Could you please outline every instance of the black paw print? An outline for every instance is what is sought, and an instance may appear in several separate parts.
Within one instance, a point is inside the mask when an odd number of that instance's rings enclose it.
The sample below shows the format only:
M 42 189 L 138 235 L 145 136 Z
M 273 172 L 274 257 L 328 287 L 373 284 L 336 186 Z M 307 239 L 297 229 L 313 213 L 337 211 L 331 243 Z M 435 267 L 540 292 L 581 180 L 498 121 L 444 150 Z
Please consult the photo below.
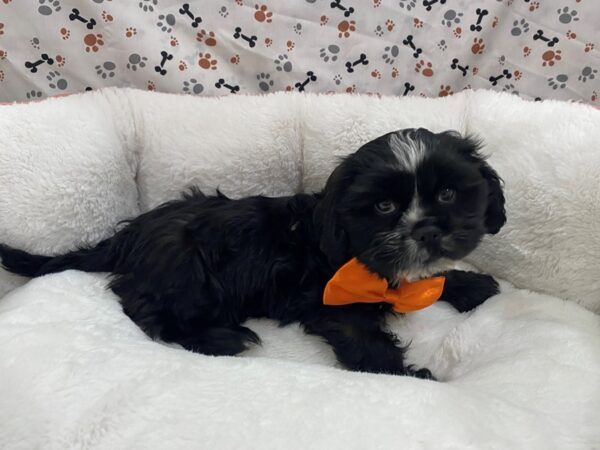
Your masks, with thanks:
M 96 73 L 104 79 L 114 77 L 115 73 L 114 71 L 116 67 L 115 63 L 111 61 L 107 61 L 100 65 L 95 66 L 96 72 Z

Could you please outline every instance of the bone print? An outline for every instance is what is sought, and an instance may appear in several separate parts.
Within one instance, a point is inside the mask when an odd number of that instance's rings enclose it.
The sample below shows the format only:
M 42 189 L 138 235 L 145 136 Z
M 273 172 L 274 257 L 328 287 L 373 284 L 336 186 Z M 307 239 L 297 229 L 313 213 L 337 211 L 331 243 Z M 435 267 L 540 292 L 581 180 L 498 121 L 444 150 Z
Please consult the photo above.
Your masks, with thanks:
M 433 5 L 439 2 L 442 5 L 446 3 L 446 0 L 424 0 L 423 2 L 423 6 L 425 7 L 427 11 L 431 11 Z
M 483 17 L 484 17 L 489 14 L 488 10 L 479 8 L 477 8 L 475 12 L 478 17 L 476 23 L 469 26 L 471 31 L 476 31 L 478 32 L 482 30 L 481 21 L 482 23 Z
M 421 48 L 417 48 L 413 41 L 413 37 L 412 35 L 408 35 L 403 41 L 403 45 L 408 46 L 414 51 L 413 53 L 413 57 L 416 58 L 422 53 L 422 49 Z
M 86 24 L 86 28 L 90 30 L 94 28 L 97 23 L 96 23 L 95 19 L 91 18 L 90 19 L 86 19 L 80 15 L 80 11 L 76 8 L 73 8 L 71 13 L 69 15 L 69 19 L 70 21 L 74 21 L 76 20 Z
M 533 41 L 540 40 L 545 41 L 548 47 L 552 47 L 558 43 L 559 42 L 559 38 L 555 36 L 556 37 L 550 38 L 544 35 L 544 34 L 543 30 L 539 29 L 533 37 Z
M 459 59 L 458 58 L 454 58 L 450 66 L 452 70 L 459 69 L 462 73 L 463 77 L 467 75 L 467 72 L 469 68 L 469 66 L 462 66 L 457 63 L 459 63 Z
M 36 73 L 38 70 L 37 66 L 38 66 L 44 63 L 51 65 L 54 63 L 54 59 L 50 58 L 48 54 L 44 53 L 40 55 L 40 59 L 34 62 L 25 61 L 25 67 L 30 70 L 31 73 Z
M 237 85 L 233 85 L 227 84 L 223 78 L 220 78 L 215 85 L 216 88 L 221 89 L 222 87 L 226 88 L 233 94 L 237 93 L 240 89 L 241 88 Z
M 303 92 L 305 89 L 306 85 L 308 85 L 311 81 L 313 82 L 317 80 L 317 76 L 311 71 L 309 71 L 305 73 L 307 77 L 303 82 L 299 82 L 295 83 L 295 87 L 297 88 L 299 92 Z
M 234 39 L 239 39 L 240 37 L 246 41 L 247 41 L 250 48 L 253 48 L 256 44 L 257 36 L 253 35 L 251 36 L 243 35 L 241 27 L 236 27 L 234 31 L 235 31 L 233 35 Z
M 167 51 L 161 51 L 161 61 L 159 65 L 155 66 L 155 71 L 159 73 L 164 76 L 167 72 L 167 71 L 164 67 L 167 61 L 169 61 L 173 59 L 173 55 L 168 53 Z
M 502 74 L 495 76 L 490 76 L 489 79 L 490 83 L 491 81 L 492 86 L 496 86 L 497 85 L 499 80 L 506 78 L 507 80 L 512 78 L 512 75 L 508 69 L 504 69 L 502 73 Z
M 185 15 L 189 17 L 192 21 L 191 25 L 193 28 L 197 28 L 202 21 L 202 19 L 200 16 L 196 16 L 190 11 L 190 7 L 189 3 L 186 3 L 182 5 L 182 6 L 179 10 L 180 15 Z
M 408 95 L 409 92 L 414 91 L 415 87 L 414 85 L 413 85 L 409 82 L 405 82 L 404 85 L 404 91 L 402 95 L 404 96 Z
M 361 53 L 358 59 L 352 62 L 353 61 L 347 61 L 345 64 L 348 73 L 350 73 L 354 72 L 354 66 L 360 64 L 364 65 L 368 65 L 369 62 L 368 62 L 366 54 L 362 53 Z
M 335 0 L 330 3 L 330 7 L 333 9 L 339 9 L 343 11 L 344 11 L 344 16 L 347 17 L 351 17 L 349 16 L 355 12 L 353 11 L 355 11 L 353 7 L 346 7 L 341 4 L 341 0 Z

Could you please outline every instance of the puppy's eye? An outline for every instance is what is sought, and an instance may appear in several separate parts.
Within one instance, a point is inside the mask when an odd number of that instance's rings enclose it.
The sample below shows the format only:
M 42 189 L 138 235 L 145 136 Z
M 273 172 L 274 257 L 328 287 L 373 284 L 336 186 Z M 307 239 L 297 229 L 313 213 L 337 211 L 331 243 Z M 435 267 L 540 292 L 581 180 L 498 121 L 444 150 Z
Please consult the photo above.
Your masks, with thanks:
M 397 208 L 397 206 L 395 202 L 388 200 L 375 204 L 375 209 L 378 213 L 383 214 L 389 214 L 395 212 Z
M 440 203 L 450 203 L 454 201 L 456 196 L 456 191 L 452 189 L 446 188 L 441 190 L 438 194 L 437 198 Z

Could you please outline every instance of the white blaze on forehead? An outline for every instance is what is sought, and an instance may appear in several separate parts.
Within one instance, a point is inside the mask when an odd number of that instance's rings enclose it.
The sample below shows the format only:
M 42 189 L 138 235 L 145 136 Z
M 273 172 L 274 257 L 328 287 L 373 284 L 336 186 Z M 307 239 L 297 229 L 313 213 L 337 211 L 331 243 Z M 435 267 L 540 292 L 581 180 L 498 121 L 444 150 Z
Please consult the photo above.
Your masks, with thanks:
M 393 133 L 390 135 L 389 142 L 390 147 L 397 159 L 402 169 L 410 172 L 415 173 L 419 164 L 424 158 L 426 148 L 422 141 L 416 137 L 414 130 L 410 129 Z

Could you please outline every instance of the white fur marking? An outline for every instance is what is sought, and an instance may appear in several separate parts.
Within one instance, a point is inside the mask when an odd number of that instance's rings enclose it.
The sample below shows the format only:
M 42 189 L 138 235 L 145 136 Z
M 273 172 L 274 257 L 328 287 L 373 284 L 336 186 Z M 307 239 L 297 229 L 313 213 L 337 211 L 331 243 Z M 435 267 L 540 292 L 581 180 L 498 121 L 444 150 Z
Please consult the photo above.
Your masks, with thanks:
M 401 132 L 397 132 L 390 135 L 389 144 L 397 159 L 402 169 L 415 173 L 420 162 L 423 160 L 426 149 L 421 140 L 415 138 L 414 130 L 406 130 Z

